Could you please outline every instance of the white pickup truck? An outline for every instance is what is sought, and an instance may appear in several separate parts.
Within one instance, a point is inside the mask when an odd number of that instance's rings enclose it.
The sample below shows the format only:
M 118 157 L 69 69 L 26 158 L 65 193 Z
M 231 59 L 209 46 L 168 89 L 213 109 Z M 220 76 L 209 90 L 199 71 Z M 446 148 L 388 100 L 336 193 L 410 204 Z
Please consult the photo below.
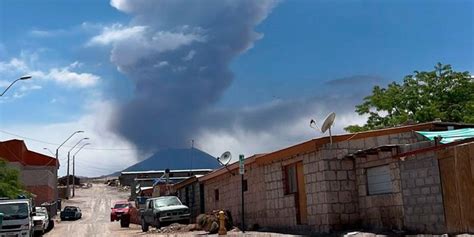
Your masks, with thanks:
M 31 203 L 29 199 L 0 199 L 0 211 L 3 215 L 3 220 L 2 224 L 0 228 L 0 237 L 29 237 L 33 236 L 33 211 Z

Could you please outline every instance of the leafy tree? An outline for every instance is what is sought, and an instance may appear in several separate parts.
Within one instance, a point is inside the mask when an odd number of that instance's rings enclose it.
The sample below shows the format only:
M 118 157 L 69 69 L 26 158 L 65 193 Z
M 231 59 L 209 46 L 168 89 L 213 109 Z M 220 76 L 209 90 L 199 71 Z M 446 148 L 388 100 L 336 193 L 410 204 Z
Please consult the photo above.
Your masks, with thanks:
M 7 162 L 4 160 L 0 158 L 0 197 L 4 197 L 15 198 L 19 195 L 21 194 L 25 194 L 25 191 L 24 191 L 19 179 L 19 172 L 17 169 L 13 168 L 7 166 Z
M 433 121 L 438 118 L 443 121 L 456 122 L 474 123 L 474 81 L 469 72 L 455 72 L 450 65 L 444 65 L 438 63 L 433 71 L 415 71 L 413 75 L 409 75 L 405 77 L 402 85 L 395 82 L 390 83 L 385 89 L 375 85 L 372 91 L 372 94 L 364 98 L 363 103 L 356 106 L 356 112 L 360 115 L 368 115 L 368 119 L 365 125 L 361 126 L 357 125 L 352 125 L 345 128 L 346 131 L 355 132 L 396 126 L 411 121 L 419 123 L 424 122 Z

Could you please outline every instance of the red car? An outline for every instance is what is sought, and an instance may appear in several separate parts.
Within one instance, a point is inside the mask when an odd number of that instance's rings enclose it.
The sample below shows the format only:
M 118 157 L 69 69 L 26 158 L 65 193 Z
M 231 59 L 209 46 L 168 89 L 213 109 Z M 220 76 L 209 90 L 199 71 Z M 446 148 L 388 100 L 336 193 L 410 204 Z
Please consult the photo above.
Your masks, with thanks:
M 111 213 L 110 218 L 111 222 L 120 220 L 121 227 L 129 227 L 130 221 L 130 212 L 129 214 L 130 209 L 130 205 L 129 201 L 117 201 L 114 203 L 114 207 L 111 208 Z

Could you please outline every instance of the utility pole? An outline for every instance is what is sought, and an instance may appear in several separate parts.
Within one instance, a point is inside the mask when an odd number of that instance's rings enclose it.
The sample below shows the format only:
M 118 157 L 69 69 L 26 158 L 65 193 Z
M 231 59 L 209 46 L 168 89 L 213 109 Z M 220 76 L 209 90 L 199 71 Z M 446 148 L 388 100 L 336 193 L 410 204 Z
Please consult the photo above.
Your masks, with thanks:
M 190 176 L 194 175 L 193 174 L 192 171 L 193 173 L 193 159 L 194 143 L 194 139 L 192 139 L 191 142 L 192 142 L 191 151 L 191 165 L 190 172 Z
M 75 155 L 73 155 L 73 163 L 72 167 L 73 165 L 72 171 L 73 175 L 72 186 L 72 197 L 76 196 L 75 195 Z
M 85 131 L 76 131 L 70 135 L 56 150 L 56 154 L 55 155 L 57 161 L 58 159 L 58 153 L 60 148 L 71 138 L 76 134 L 78 133 L 82 133 Z M 67 172 L 67 177 L 66 175 L 68 183 L 69 184 L 69 157 L 68 155 Z M 69 185 L 67 187 L 67 192 L 70 192 L 69 191 Z M 68 193 L 67 193 L 66 197 L 68 198 L 69 197 L 69 193 Z M 57 194 L 56 197 L 57 199 Z
M 86 137 L 79 140 L 68 152 L 67 171 L 67 193 L 66 197 L 69 198 L 70 194 L 70 174 L 69 170 L 70 158 L 70 152 L 80 143 L 84 140 L 88 140 L 90 139 Z M 74 177 L 73 178 L 74 180 Z
M 66 198 L 68 199 L 70 195 L 70 167 L 70 151 L 68 151 L 67 160 L 67 182 L 66 191 L 67 189 Z
M 239 155 L 239 171 L 241 178 L 241 229 L 244 234 L 245 232 L 245 226 L 244 207 L 244 182 L 245 164 L 244 155 L 240 154 L 242 155 Z

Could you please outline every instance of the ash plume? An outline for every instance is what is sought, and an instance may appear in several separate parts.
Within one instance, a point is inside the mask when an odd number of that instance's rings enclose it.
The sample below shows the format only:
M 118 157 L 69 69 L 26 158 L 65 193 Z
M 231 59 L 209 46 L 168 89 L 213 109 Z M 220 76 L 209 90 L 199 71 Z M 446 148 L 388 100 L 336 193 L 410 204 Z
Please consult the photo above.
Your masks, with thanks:
M 135 144 L 138 148 L 150 151 L 167 147 L 189 147 L 189 142 L 214 113 L 210 112 L 212 108 L 232 82 L 234 73 L 228 68 L 232 60 L 253 46 L 255 42 L 261 38 L 262 34 L 256 32 L 255 27 L 265 19 L 277 3 L 273 0 L 213 0 L 199 1 L 177 0 L 112 0 L 110 5 L 125 13 L 130 14 L 133 18 L 128 26 L 117 24 L 107 28 L 99 35 L 90 40 L 91 44 L 112 45 L 111 60 L 134 84 L 134 94 L 130 101 L 120 107 L 114 118 L 113 127 L 116 132 Z

